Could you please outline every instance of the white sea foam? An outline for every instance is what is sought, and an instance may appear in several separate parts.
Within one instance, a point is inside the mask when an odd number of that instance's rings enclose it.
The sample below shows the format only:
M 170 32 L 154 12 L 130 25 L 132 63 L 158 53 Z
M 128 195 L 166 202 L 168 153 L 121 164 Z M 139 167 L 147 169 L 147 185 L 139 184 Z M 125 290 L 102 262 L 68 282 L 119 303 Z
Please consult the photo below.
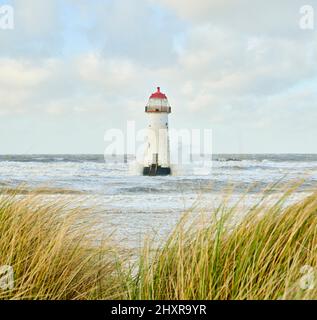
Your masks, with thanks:
M 142 177 L 142 165 L 131 159 L 126 163 L 120 159 L 110 158 L 105 161 L 102 156 L 66 156 L 26 156 L 0 157 L 0 186 L 11 187 L 26 184 L 31 187 L 39 187 L 64 188 L 83 192 L 85 195 L 62 195 L 68 199 L 83 200 L 87 206 L 98 204 L 98 213 L 103 219 L 105 229 L 116 228 L 119 237 L 126 237 L 129 243 L 135 244 L 140 237 L 151 230 L 165 235 L 179 218 L 183 211 L 195 205 L 196 209 L 204 209 L 209 211 L 221 201 L 224 189 L 230 185 L 233 189 L 232 204 L 248 191 L 248 195 L 245 200 L 245 205 L 250 205 L 256 201 L 259 196 L 258 192 L 268 185 L 280 180 L 285 183 L 290 183 L 306 176 L 306 181 L 299 189 L 294 198 L 301 198 L 317 187 L 317 156 L 251 156 L 242 158 L 238 156 L 220 157 L 212 162 L 199 159 L 190 164 L 172 166 L 172 176 L 160 177 Z M 282 187 L 276 186 L 272 190 L 272 194 L 276 196 L 280 194 Z M 58 197 L 59 195 L 45 195 L 45 197 Z

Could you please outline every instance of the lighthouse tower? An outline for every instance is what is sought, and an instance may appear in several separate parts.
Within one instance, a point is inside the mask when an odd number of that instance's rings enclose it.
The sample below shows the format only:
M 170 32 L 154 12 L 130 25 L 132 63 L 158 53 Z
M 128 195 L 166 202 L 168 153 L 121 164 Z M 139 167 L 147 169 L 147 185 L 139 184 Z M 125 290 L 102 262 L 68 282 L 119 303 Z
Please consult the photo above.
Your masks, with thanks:
M 150 96 L 148 104 L 145 108 L 145 112 L 147 113 L 149 120 L 147 142 L 144 160 L 144 167 L 143 174 L 151 176 L 162 175 L 167 175 L 171 174 L 170 163 L 170 150 L 168 132 L 168 115 L 172 112 L 166 95 L 161 92 L 159 86 L 156 92 Z

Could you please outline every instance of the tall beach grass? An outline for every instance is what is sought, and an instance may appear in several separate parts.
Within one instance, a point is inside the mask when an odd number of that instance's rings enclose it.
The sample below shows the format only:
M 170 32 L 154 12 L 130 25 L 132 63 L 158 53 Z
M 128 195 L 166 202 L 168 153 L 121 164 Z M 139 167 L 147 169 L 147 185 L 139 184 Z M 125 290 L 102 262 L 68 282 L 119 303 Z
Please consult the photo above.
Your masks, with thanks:
M 225 201 L 216 209 L 193 218 L 193 213 L 189 212 L 184 216 L 164 243 L 157 247 L 146 241 L 136 260 L 131 258 L 131 253 L 119 250 L 110 238 L 100 241 L 97 222 L 91 219 L 93 211 L 67 205 L 62 199 L 44 202 L 35 195 L 19 197 L 11 193 L 2 196 L 0 200 L 0 265 L 12 265 L 16 284 L 12 290 L 0 291 L 0 299 L 188 299 L 317 299 L 317 192 L 292 205 L 286 205 L 287 199 L 293 195 L 293 189 L 289 189 L 283 195 L 273 202 L 268 202 L 265 197 L 255 205 L 245 209 L 242 213 L 239 205 L 229 207 Z M 236 220 L 237 216 L 244 217 Z
M 90 217 L 91 212 L 87 210 L 61 200 L 43 201 L 39 194 L 35 194 L 24 197 L 19 197 L 20 193 L 18 189 L 15 196 L 12 191 L 1 197 L 0 202 L 0 265 L 12 266 L 14 271 L 14 290 L 0 290 L 0 299 L 104 299 L 116 299 L 124 297 L 123 282 L 124 278 L 120 274 L 122 268 L 118 264 L 120 260 L 116 257 L 119 253 L 109 239 L 98 239 L 98 230 L 95 221 Z

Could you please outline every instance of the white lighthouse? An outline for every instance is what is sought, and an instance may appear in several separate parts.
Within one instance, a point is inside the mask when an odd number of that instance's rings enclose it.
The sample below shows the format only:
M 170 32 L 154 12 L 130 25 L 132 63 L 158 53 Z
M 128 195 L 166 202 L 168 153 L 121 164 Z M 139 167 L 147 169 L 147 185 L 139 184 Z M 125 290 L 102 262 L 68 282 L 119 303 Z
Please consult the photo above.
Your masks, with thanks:
M 168 115 L 172 112 L 166 95 L 161 92 L 159 86 L 156 92 L 150 96 L 148 104 L 145 108 L 145 111 L 149 118 L 147 141 L 144 160 L 144 167 L 143 174 L 151 176 L 162 175 L 167 175 L 171 174 L 170 163 L 170 151 L 168 131 Z

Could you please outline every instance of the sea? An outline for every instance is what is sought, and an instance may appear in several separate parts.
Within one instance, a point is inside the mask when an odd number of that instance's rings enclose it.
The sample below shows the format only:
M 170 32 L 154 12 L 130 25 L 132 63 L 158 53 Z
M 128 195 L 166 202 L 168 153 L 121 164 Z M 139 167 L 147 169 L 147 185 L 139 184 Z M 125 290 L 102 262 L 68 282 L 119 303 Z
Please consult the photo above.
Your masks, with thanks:
M 127 246 L 136 247 L 149 235 L 160 239 L 166 236 L 186 211 L 196 212 L 211 211 L 221 203 L 225 197 L 230 206 L 243 198 L 239 205 L 250 206 L 257 202 L 265 189 L 274 198 L 282 194 L 286 187 L 299 183 L 290 201 L 296 201 L 317 190 L 317 154 L 214 154 L 214 155 L 191 157 L 189 163 L 172 165 L 172 175 L 163 177 L 146 177 L 142 175 L 142 165 L 137 163 L 133 156 L 75 155 L 0 155 L 0 188 L 22 188 L 43 190 L 43 196 L 48 199 L 60 197 L 94 208 L 91 212 L 100 218 L 102 228 L 107 232 L 111 232 L 117 240 Z

